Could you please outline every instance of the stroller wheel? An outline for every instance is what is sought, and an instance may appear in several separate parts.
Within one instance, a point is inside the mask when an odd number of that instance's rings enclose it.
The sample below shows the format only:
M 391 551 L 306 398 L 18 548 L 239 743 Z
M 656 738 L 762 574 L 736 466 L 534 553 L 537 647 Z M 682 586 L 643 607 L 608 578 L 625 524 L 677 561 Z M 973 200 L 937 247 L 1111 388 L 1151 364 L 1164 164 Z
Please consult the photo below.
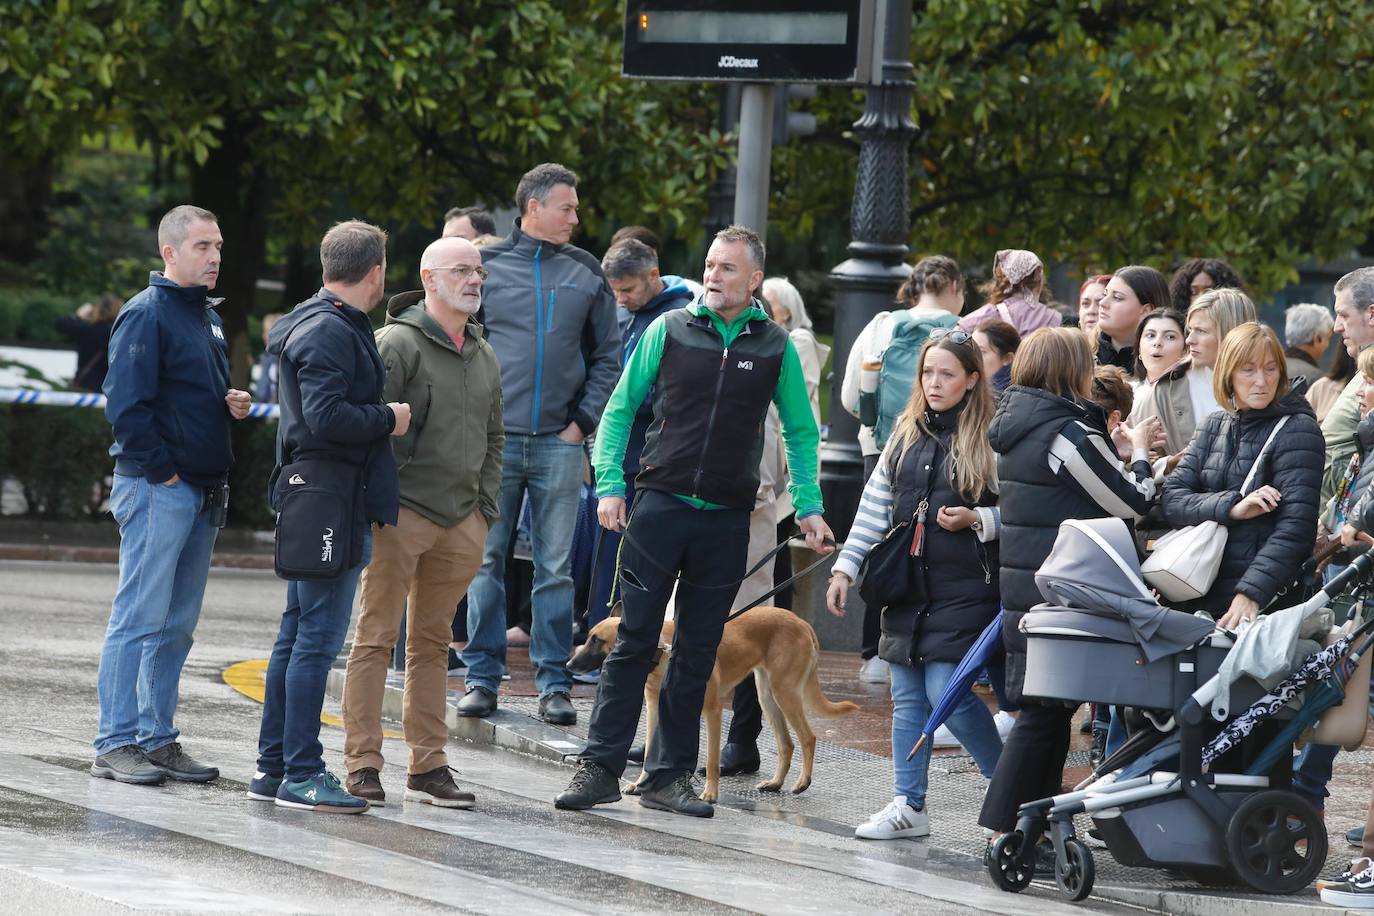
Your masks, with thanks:
M 1259 891 L 1272 894 L 1293 894 L 1309 886 L 1324 866 L 1328 848 L 1325 824 L 1313 806 L 1295 793 L 1282 790 L 1266 790 L 1252 795 L 1243 801 L 1233 814 L 1226 831 L 1227 851 L 1236 874 L 1245 883 Z
M 1035 865 L 1034 857 L 1027 863 L 1021 863 L 1020 858 L 1024 837 L 1020 832 L 1012 832 L 1004 835 L 995 842 L 991 849 L 988 864 L 989 874 L 995 886 L 1004 891 L 1017 893 L 1028 887 L 1034 877 Z
M 1065 839 L 1065 858 L 1056 862 L 1056 882 L 1062 895 L 1070 901 L 1081 901 L 1091 893 L 1095 878 L 1095 863 L 1090 849 L 1081 841 L 1076 838 Z

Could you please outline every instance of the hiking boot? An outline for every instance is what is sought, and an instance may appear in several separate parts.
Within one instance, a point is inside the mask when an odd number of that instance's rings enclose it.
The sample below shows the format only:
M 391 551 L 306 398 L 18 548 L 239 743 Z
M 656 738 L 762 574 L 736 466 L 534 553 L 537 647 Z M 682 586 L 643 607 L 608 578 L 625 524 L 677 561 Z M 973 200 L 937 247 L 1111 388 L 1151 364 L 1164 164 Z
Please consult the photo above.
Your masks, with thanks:
M 416 801 L 446 808 L 469 809 L 475 805 L 475 797 L 473 793 L 461 790 L 454 781 L 449 766 L 443 766 L 427 772 L 408 776 L 404 796 L 406 800 Z
M 174 742 L 147 754 L 147 760 L 165 772 L 168 778 L 179 781 L 198 783 L 211 782 L 220 776 L 220 769 L 202 764 L 185 752 L 179 742 Z
M 639 801 L 641 806 L 652 809 L 668 811 L 694 817 L 709 818 L 714 816 L 714 806 L 697 796 L 688 774 L 684 772 L 680 774 L 668 784 L 654 789 L 645 789 L 641 787 Z
M 146 753 L 136 745 L 126 745 L 97 756 L 90 768 L 92 777 L 111 779 L 121 783 L 145 785 L 157 785 L 163 783 L 167 777 L 167 772 L 149 761 Z
M 862 839 L 883 840 L 924 837 L 930 834 L 929 818 L 925 811 L 908 805 L 906 796 L 896 796 L 887 806 L 870 817 L 866 822 L 855 829 L 855 836 Z
M 254 775 L 247 788 L 247 797 L 253 800 L 273 802 L 283 780 L 283 776 L 267 774 L 261 771 L 255 771 Z
M 619 801 L 621 797 L 619 782 L 616 776 L 603 765 L 590 761 L 579 761 L 569 786 L 566 790 L 557 796 L 554 802 L 556 808 L 567 810 L 585 810 L 595 805 Z
M 365 812 L 369 806 L 369 800 L 351 794 L 344 789 L 337 778 L 331 773 L 325 771 L 299 781 L 284 780 L 278 790 L 275 801 L 276 806 L 334 814 L 359 814 Z
M 541 697 L 539 701 L 539 717 L 545 722 L 555 725 L 571 725 L 577 722 L 577 714 L 567 693 L 561 692 L 553 692 Z
M 349 794 L 359 798 L 364 798 L 372 805 L 378 807 L 385 807 L 385 792 L 380 780 L 379 770 L 369 767 L 364 767 L 347 775 L 346 780 L 346 788 Z
M 464 696 L 456 705 L 456 711 L 459 716 L 484 718 L 491 715 L 497 709 L 497 694 L 492 690 L 479 686 L 473 686 L 467 690 Z

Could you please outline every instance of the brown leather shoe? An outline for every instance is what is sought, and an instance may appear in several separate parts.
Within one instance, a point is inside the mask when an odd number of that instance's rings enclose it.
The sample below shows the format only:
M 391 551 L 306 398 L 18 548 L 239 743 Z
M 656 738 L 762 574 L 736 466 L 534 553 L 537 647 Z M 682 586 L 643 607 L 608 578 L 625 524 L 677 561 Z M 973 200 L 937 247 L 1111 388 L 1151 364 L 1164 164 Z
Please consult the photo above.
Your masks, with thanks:
M 461 790 L 454 781 L 449 766 L 443 766 L 422 774 L 408 775 L 404 796 L 406 800 L 425 803 L 440 807 L 464 809 L 472 808 L 475 803 L 475 796 L 470 792 Z
M 378 807 L 385 807 L 385 792 L 380 781 L 379 772 L 376 768 L 365 767 L 348 774 L 345 785 L 348 792 L 354 796 L 368 800 L 371 805 Z

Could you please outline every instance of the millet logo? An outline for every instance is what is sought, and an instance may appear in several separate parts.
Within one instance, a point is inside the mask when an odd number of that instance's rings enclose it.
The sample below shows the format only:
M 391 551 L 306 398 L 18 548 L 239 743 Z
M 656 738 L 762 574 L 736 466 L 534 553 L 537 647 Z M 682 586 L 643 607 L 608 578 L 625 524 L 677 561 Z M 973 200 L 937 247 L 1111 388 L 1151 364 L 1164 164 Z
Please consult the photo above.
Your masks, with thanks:
M 733 69 L 757 69 L 759 65 L 758 59 L 742 58 L 731 55 L 723 55 L 719 58 L 718 65 L 719 68 Z
M 327 563 L 331 561 L 332 557 L 332 548 L 333 532 L 332 528 L 326 528 L 322 537 L 323 545 L 321 558 L 321 562 Z
M 736 368 L 743 370 L 753 370 L 754 366 L 751 360 L 747 360 L 743 361 L 739 361 Z

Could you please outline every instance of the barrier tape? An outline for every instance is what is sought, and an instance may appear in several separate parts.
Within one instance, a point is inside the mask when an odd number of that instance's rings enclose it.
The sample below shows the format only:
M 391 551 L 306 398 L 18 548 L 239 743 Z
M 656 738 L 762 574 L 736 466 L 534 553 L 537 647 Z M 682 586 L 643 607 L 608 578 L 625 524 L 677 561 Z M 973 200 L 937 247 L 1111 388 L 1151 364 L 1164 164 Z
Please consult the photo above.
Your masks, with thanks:
M 102 394 L 0 387 L 0 404 L 31 404 L 51 406 L 103 409 L 106 405 L 106 397 Z M 250 406 L 248 418 L 275 419 L 279 416 L 278 404 L 255 403 Z

